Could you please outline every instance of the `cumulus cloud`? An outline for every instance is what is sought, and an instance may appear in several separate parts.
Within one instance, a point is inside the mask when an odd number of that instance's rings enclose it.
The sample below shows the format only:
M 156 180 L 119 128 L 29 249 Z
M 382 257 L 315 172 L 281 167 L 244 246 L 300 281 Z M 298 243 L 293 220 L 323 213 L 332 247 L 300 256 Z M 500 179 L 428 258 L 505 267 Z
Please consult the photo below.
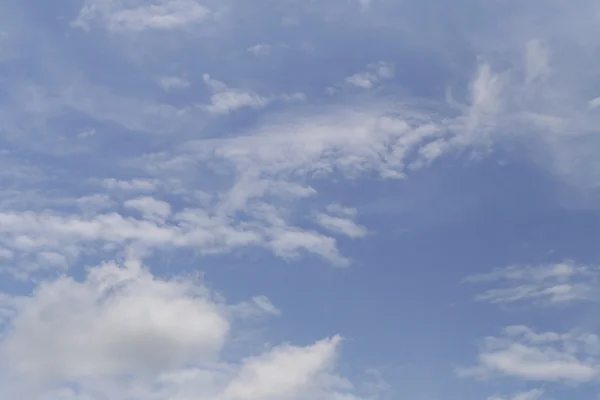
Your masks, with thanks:
M 10 363 L 12 371 L 43 380 L 50 378 L 64 380 L 128 373 L 148 368 L 160 370 L 209 357 L 220 349 L 227 335 L 229 323 L 217 306 L 199 289 L 186 282 L 157 280 L 137 263 L 129 262 L 124 268 L 110 263 L 92 270 L 83 283 L 67 277 L 41 284 L 32 297 L 15 299 L 16 316 L 11 320 L 12 329 L 0 344 L 3 362 Z
M 476 284 L 488 284 L 497 283 L 501 284 L 502 288 L 491 288 L 476 296 L 476 300 L 499 304 L 500 303 L 507 303 L 529 301 L 553 304 L 562 304 L 577 301 L 597 299 L 595 284 L 598 274 L 597 269 L 591 266 L 579 265 L 572 262 L 563 262 L 563 263 L 529 266 L 511 266 L 486 273 L 477 274 L 466 278 L 465 282 Z
M 303 347 L 286 344 L 273 347 L 260 354 L 232 361 L 223 361 L 220 354 L 227 344 L 232 324 L 230 306 L 196 280 L 175 278 L 167 279 L 156 277 L 137 261 L 130 260 L 123 265 L 107 263 L 89 270 L 82 282 L 66 276 L 42 283 L 30 296 L 0 296 L 0 322 L 10 327 L 0 339 L 0 393 L 35 399 L 139 399 L 174 400 L 194 398 L 227 399 L 288 399 L 316 398 L 330 400 L 342 398 L 357 399 L 352 384 L 335 372 L 340 336 L 333 336 Z M 276 314 L 277 310 L 265 296 L 257 296 L 251 302 L 268 313 Z
M 597 379 L 600 369 L 600 339 L 597 335 L 590 333 L 571 332 L 563 334 L 548 332 L 539 333 L 525 326 L 510 326 L 503 329 L 501 337 L 487 337 L 483 342 L 479 351 L 478 366 L 458 369 L 459 376 L 467 377 L 486 378 L 499 375 L 519 378 L 534 381 L 588 382 Z

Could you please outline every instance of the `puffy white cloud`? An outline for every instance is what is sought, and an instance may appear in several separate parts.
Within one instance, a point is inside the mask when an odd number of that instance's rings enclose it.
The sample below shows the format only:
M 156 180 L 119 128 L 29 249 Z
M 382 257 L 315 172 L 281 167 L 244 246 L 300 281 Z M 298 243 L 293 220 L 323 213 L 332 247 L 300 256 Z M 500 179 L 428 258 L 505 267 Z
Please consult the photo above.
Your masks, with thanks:
M 478 366 L 458 369 L 459 376 L 485 378 L 492 376 L 501 375 L 536 381 L 556 381 L 587 382 L 597 379 L 600 371 L 600 340 L 596 334 L 573 332 L 562 334 L 551 332 L 538 333 L 525 326 L 510 326 L 504 329 L 501 337 L 487 337 L 482 343 L 478 357 Z
M 238 374 L 229 384 L 224 391 L 221 398 L 226 399 L 244 400 L 263 399 L 267 400 L 285 398 L 295 399 L 304 396 L 315 398 L 324 397 L 323 390 L 331 386 L 339 386 L 343 389 L 352 388 L 345 382 L 340 383 L 327 374 L 319 376 L 322 372 L 330 371 L 335 357 L 336 350 L 341 338 L 337 336 L 332 338 L 320 341 L 307 348 L 300 348 L 292 346 L 281 346 L 261 356 L 246 359 Z
M 500 282 L 503 287 L 489 289 L 476 296 L 476 300 L 494 303 L 506 303 L 527 301 L 542 302 L 554 304 L 585 300 L 597 300 L 598 296 L 595 287 L 595 282 L 598 277 L 598 269 L 592 266 L 578 265 L 570 261 L 561 263 L 532 266 L 512 266 L 466 277 L 465 282 L 483 284 Z
M 64 380 L 130 373 L 145 369 L 156 370 L 180 366 L 212 356 L 219 351 L 227 335 L 229 323 L 217 305 L 212 302 L 203 289 L 184 281 L 163 281 L 156 279 L 136 262 L 128 262 L 125 267 L 109 264 L 92 269 L 84 282 L 78 282 L 67 276 L 54 281 L 42 283 L 31 297 L 17 298 L 14 305 L 17 314 L 11 321 L 11 328 L 0 344 L 3 363 L 9 363 L 11 371 L 29 376 L 37 380 L 57 379 Z
M 194 398 L 216 400 L 260 399 L 264 400 L 313 398 L 325 400 L 358 399 L 353 384 L 336 373 L 336 361 L 341 337 L 334 336 L 304 347 L 287 344 L 272 347 L 261 354 L 245 358 L 222 360 L 220 352 L 227 344 L 233 318 L 239 317 L 239 306 L 230 306 L 197 281 L 177 278 L 165 279 L 154 276 L 135 260 L 121 265 L 109 263 L 90 269 L 82 282 L 66 276 L 40 284 L 30 296 L 0 296 L 0 323 L 9 326 L 0 340 L 0 396 L 12 395 L 32 399 L 128 399 L 181 400 Z M 251 302 L 268 314 L 279 314 L 277 309 L 265 296 L 256 296 Z

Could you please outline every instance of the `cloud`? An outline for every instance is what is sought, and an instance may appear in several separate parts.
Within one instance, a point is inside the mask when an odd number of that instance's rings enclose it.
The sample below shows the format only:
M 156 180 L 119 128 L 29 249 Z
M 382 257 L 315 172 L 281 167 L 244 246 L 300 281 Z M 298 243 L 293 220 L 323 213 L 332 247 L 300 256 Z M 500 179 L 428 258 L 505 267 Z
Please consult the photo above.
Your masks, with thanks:
M 143 196 L 128 200 L 124 203 L 124 207 L 138 210 L 146 219 L 159 221 L 160 222 L 165 220 L 171 213 L 171 207 L 169 203 L 152 198 L 148 196 Z
M 268 297 L 264 296 L 254 296 L 251 300 L 229 307 L 230 313 L 235 316 L 241 318 L 253 318 L 265 316 L 279 316 L 282 314 L 281 310 L 274 305 Z
M 340 254 L 334 239 L 314 231 L 303 230 L 289 225 L 274 210 L 267 208 L 248 215 L 252 219 L 235 221 L 226 215 L 216 215 L 201 209 L 186 209 L 172 214 L 169 223 L 164 222 L 170 214 L 169 204 L 147 197 L 141 197 L 126 202 L 125 207 L 140 209 L 143 218 L 126 217 L 115 212 L 84 216 L 76 214 L 64 214 L 49 212 L 0 213 L 0 244 L 25 257 L 42 252 L 52 252 L 62 254 L 70 260 L 75 259 L 84 253 L 109 254 L 119 250 L 136 250 L 141 257 L 160 249 L 192 248 L 204 254 L 226 253 L 242 247 L 254 246 L 267 248 L 280 257 L 293 260 L 305 252 L 315 254 L 334 264 L 347 265 L 348 260 Z M 32 272 L 27 269 L 10 269 L 13 274 Z M 99 246 L 89 247 L 94 244 Z
M 164 90 L 168 92 L 170 91 L 189 88 L 191 84 L 186 78 L 174 76 L 163 76 L 158 79 L 158 83 L 160 87 Z
M 270 54 L 271 50 L 272 50 L 272 46 L 265 44 L 257 44 L 252 46 L 247 49 L 248 51 L 249 52 L 255 56 L 264 56 Z
M 380 62 L 369 64 L 367 67 L 367 71 L 361 72 L 348 77 L 345 80 L 346 84 L 360 88 L 367 89 L 371 89 L 379 82 L 393 78 L 394 74 L 394 68 L 392 64 L 381 61 Z M 367 8 L 369 3 L 365 3 Z
M 109 31 L 114 33 L 137 32 L 153 29 L 171 29 L 180 27 L 203 20 L 210 15 L 210 10 L 195 0 L 166 0 L 154 1 L 150 4 L 140 1 L 132 2 L 105 0 L 87 0 L 76 19 L 72 21 L 72 25 L 86 30 L 90 30 L 93 22 L 96 22 Z
M 66 276 L 40 284 L 30 296 L 0 296 L 0 322 L 10 327 L 0 339 L 0 396 L 9 394 L 32 399 L 79 399 L 96 400 L 107 398 L 118 400 L 132 399 L 179 400 L 194 398 L 208 398 L 217 400 L 318 398 L 323 400 L 358 399 L 352 383 L 336 373 L 336 360 L 341 340 L 339 336 L 323 339 L 305 347 L 284 344 L 270 348 L 254 356 L 225 360 L 220 357 L 232 334 L 231 307 L 199 282 L 188 277 L 167 279 L 155 277 L 137 261 L 130 260 L 123 265 L 107 263 L 89 270 L 82 282 Z M 278 311 L 265 296 L 257 296 L 251 301 L 268 313 L 274 314 Z
M 343 390 L 351 387 L 343 381 L 342 386 L 332 380 L 330 376 L 319 377 L 319 373 L 330 370 L 335 356 L 336 349 L 342 338 L 337 336 L 332 338 L 318 342 L 308 348 L 299 348 L 291 346 L 282 346 L 262 356 L 246 359 L 236 378 L 232 380 L 222 394 L 223 399 L 249 400 L 258 399 L 297 398 L 303 391 L 307 394 L 312 392 L 315 397 L 329 385 L 340 386 Z
M 345 235 L 351 238 L 360 238 L 366 236 L 368 232 L 366 228 L 356 224 L 353 220 L 356 214 L 356 209 L 346 208 L 336 205 L 327 207 L 329 214 L 322 213 L 316 216 L 317 223 L 326 229 L 339 234 Z
M 528 301 L 541 302 L 552 304 L 563 304 L 576 301 L 597 299 L 595 284 L 597 277 L 597 272 L 596 268 L 567 261 L 562 263 L 533 266 L 512 266 L 466 277 L 465 282 L 479 284 L 500 282 L 505 287 L 489 289 L 476 296 L 476 300 L 493 303 L 507 303 Z
M 487 378 L 495 376 L 507 376 L 536 381 L 590 382 L 596 379 L 600 370 L 600 339 L 597 335 L 589 333 L 570 332 L 565 334 L 550 332 L 538 333 L 525 326 L 510 326 L 503 329 L 501 337 L 487 337 L 482 343 L 478 357 L 478 366 L 458 369 L 459 375 L 464 377 Z
M 279 176 L 289 179 L 303 173 L 325 176 L 335 171 L 340 172 L 350 178 L 373 171 L 385 177 L 404 177 L 407 160 L 411 161 L 409 153 L 427 143 L 445 136 L 446 130 L 426 116 L 416 112 L 403 115 L 397 111 L 398 104 L 385 104 L 368 107 L 336 107 L 316 109 L 310 108 L 294 113 L 282 113 L 271 118 L 242 135 L 230 138 L 198 140 L 185 143 L 175 152 L 161 152 L 142 157 L 139 161 L 146 171 L 153 173 L 185 169 L 192 163 L 212 161 L 214 166 L 225 162 L 224 168 L 233 167 L 240 179 L 252 176 L 268 176 L 272 180 Z M 424 153 L 417 158 L 429 156 Z M 441 154 L 432 154 L 436 159 Z
M 205 107 L 206 110 L 215 114 L 227 114 L 233 111 L 243 108 L 247 108 L 258 109 L 266 107 L 270 103 L 276 100 L 289 101 L 301 101 L 305 100 L 305 96 L 301 93 L 285 94 L 277 96 L 264 97 L 255 93 L 227 87 L 224 83 L 211 78 L 209 74 L 203 74 L 204 81 L 214 94 L 211 97 L 211 104 Z
M 68 380 L 135 372 L 146 369 L 157 370 L 185 365 L 188 361 L 198 361 L 219 351 L 227 335 L 229 323 L 219 310 L 201 290 L 185 282 L 157 280 L 137 263 L 131 262 L 124 267 L 110 264 L 91 270 L 85 282 L 79 282 L 67 277 L 41 284 L 32 297 L 15 299 L 16 316 L 11 320 L 12 329 L 0 344 L 3 363 L 10 363 L 11 371 L 29 376 L 37 380 L 57 379 Z

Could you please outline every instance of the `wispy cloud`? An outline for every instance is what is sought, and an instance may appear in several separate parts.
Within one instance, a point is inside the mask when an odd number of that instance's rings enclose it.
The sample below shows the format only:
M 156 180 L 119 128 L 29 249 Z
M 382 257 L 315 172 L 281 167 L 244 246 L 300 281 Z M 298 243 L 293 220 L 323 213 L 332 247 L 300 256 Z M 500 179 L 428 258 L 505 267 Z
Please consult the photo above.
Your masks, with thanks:
M 572 332 L 563 334 L 551 332 L 539 333 L 525 326 L 510 326 L 503 329 L 501 337 L 487 337 L 483 342 L 479 351 L 478 366 L 458 369 L 459 375 L 464 377 L 487 378 L 495 376 L 509 376 L 534 381 L 558 381 L 587 382 L 597 379 L 600 369 L 600 339 L 596 334 Z
M 103 0 L 87 0 L 76 19 L 72 21 L 72 26 L 79 27 L 89 31 L 94 23 L 98 23 L 104 28 L 114 33 L 131 32 L 139 32 L 150 29 L 169 29 L 181 27 L 201 20 L 210 15 L 210 10 L 195 0 L 165 0 L 155 1 L 149 4 L 140 1 L 134 2 Z
M 227 114 L 238 109 L 247 108 L 259 109 L 265 107 L 270 103 L 277 100 L 290 101 L 304 101 L 306 96 L 300 93 L 287 94 L 265 97 L 255 93 L 238 89 L 233 89 L 221 82 L 212 78 L 207 74 L 203 74 L 204 81 L 214 94 L 211 97 L 211 104 L 205 107 L 209 112 L 217 114 Z
M 170 91 L 189 88 L 191 84 L 185 77 L 171 76 L 163 76 L 158 79 L 158 83 L 161 88 L 166 91 Z
M 502 287 L 489 289 L 476 296 L 476 300 L 494 303 L 506 303 L 530 301 L 554 304 L 562 304 L 576 301 L 589 300 L 596 300 L 598 296 L 595 286 L 595 282 L 599 276 L 596 268 L 590 266 L 578 265 L 572 262 L 563 262 L 563 263 L 532 266 L 512 266 L 485 273 L 477 274 L 466 278 L 465 282 L 476 284 L 494 284 L 499 283 Z
M 327 208 L 328 213 L 321 213 L 316 218 L 317 223 L 323 227 L 335 233 L 341 234 L 353 238 L 358 238 L 366 236 L 368 232 L 366 228 L 357 224 L 353 220 L 356 215 L 356 209 L 343 207 L 338 205 L 334 205 Z
M 385 80 L 388 80 L 394 77 L 394 66 L 389 63 L 381 61 L 376 63 L 369 64 L 366 71 L 357 73 L 350 76 L 345 79 L 346 84 L 360 88 L 367 89 L 371 89 L 378 83 Z
M 251 46 L 246 50 L 252 54 L 256 56 L 264 56 L 270 54 L 272 50 L 272 46 L 267 44 L 258 44 Z

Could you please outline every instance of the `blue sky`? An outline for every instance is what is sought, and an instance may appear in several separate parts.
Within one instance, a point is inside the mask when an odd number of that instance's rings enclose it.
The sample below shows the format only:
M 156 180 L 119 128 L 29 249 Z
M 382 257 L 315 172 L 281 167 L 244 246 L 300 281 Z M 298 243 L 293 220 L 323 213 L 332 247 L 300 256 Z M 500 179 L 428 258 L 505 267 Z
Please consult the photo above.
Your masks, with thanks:
M 4 0 L 0 6 L 0 399 L 81 400 L 552 400 L 597 398 L 600 375 L 600 323 L 596 312 L 600 294 L 600 156 L 600 76 L 597 71 L 600 6 L 591 0 L 558 1 L 270 0 Z

